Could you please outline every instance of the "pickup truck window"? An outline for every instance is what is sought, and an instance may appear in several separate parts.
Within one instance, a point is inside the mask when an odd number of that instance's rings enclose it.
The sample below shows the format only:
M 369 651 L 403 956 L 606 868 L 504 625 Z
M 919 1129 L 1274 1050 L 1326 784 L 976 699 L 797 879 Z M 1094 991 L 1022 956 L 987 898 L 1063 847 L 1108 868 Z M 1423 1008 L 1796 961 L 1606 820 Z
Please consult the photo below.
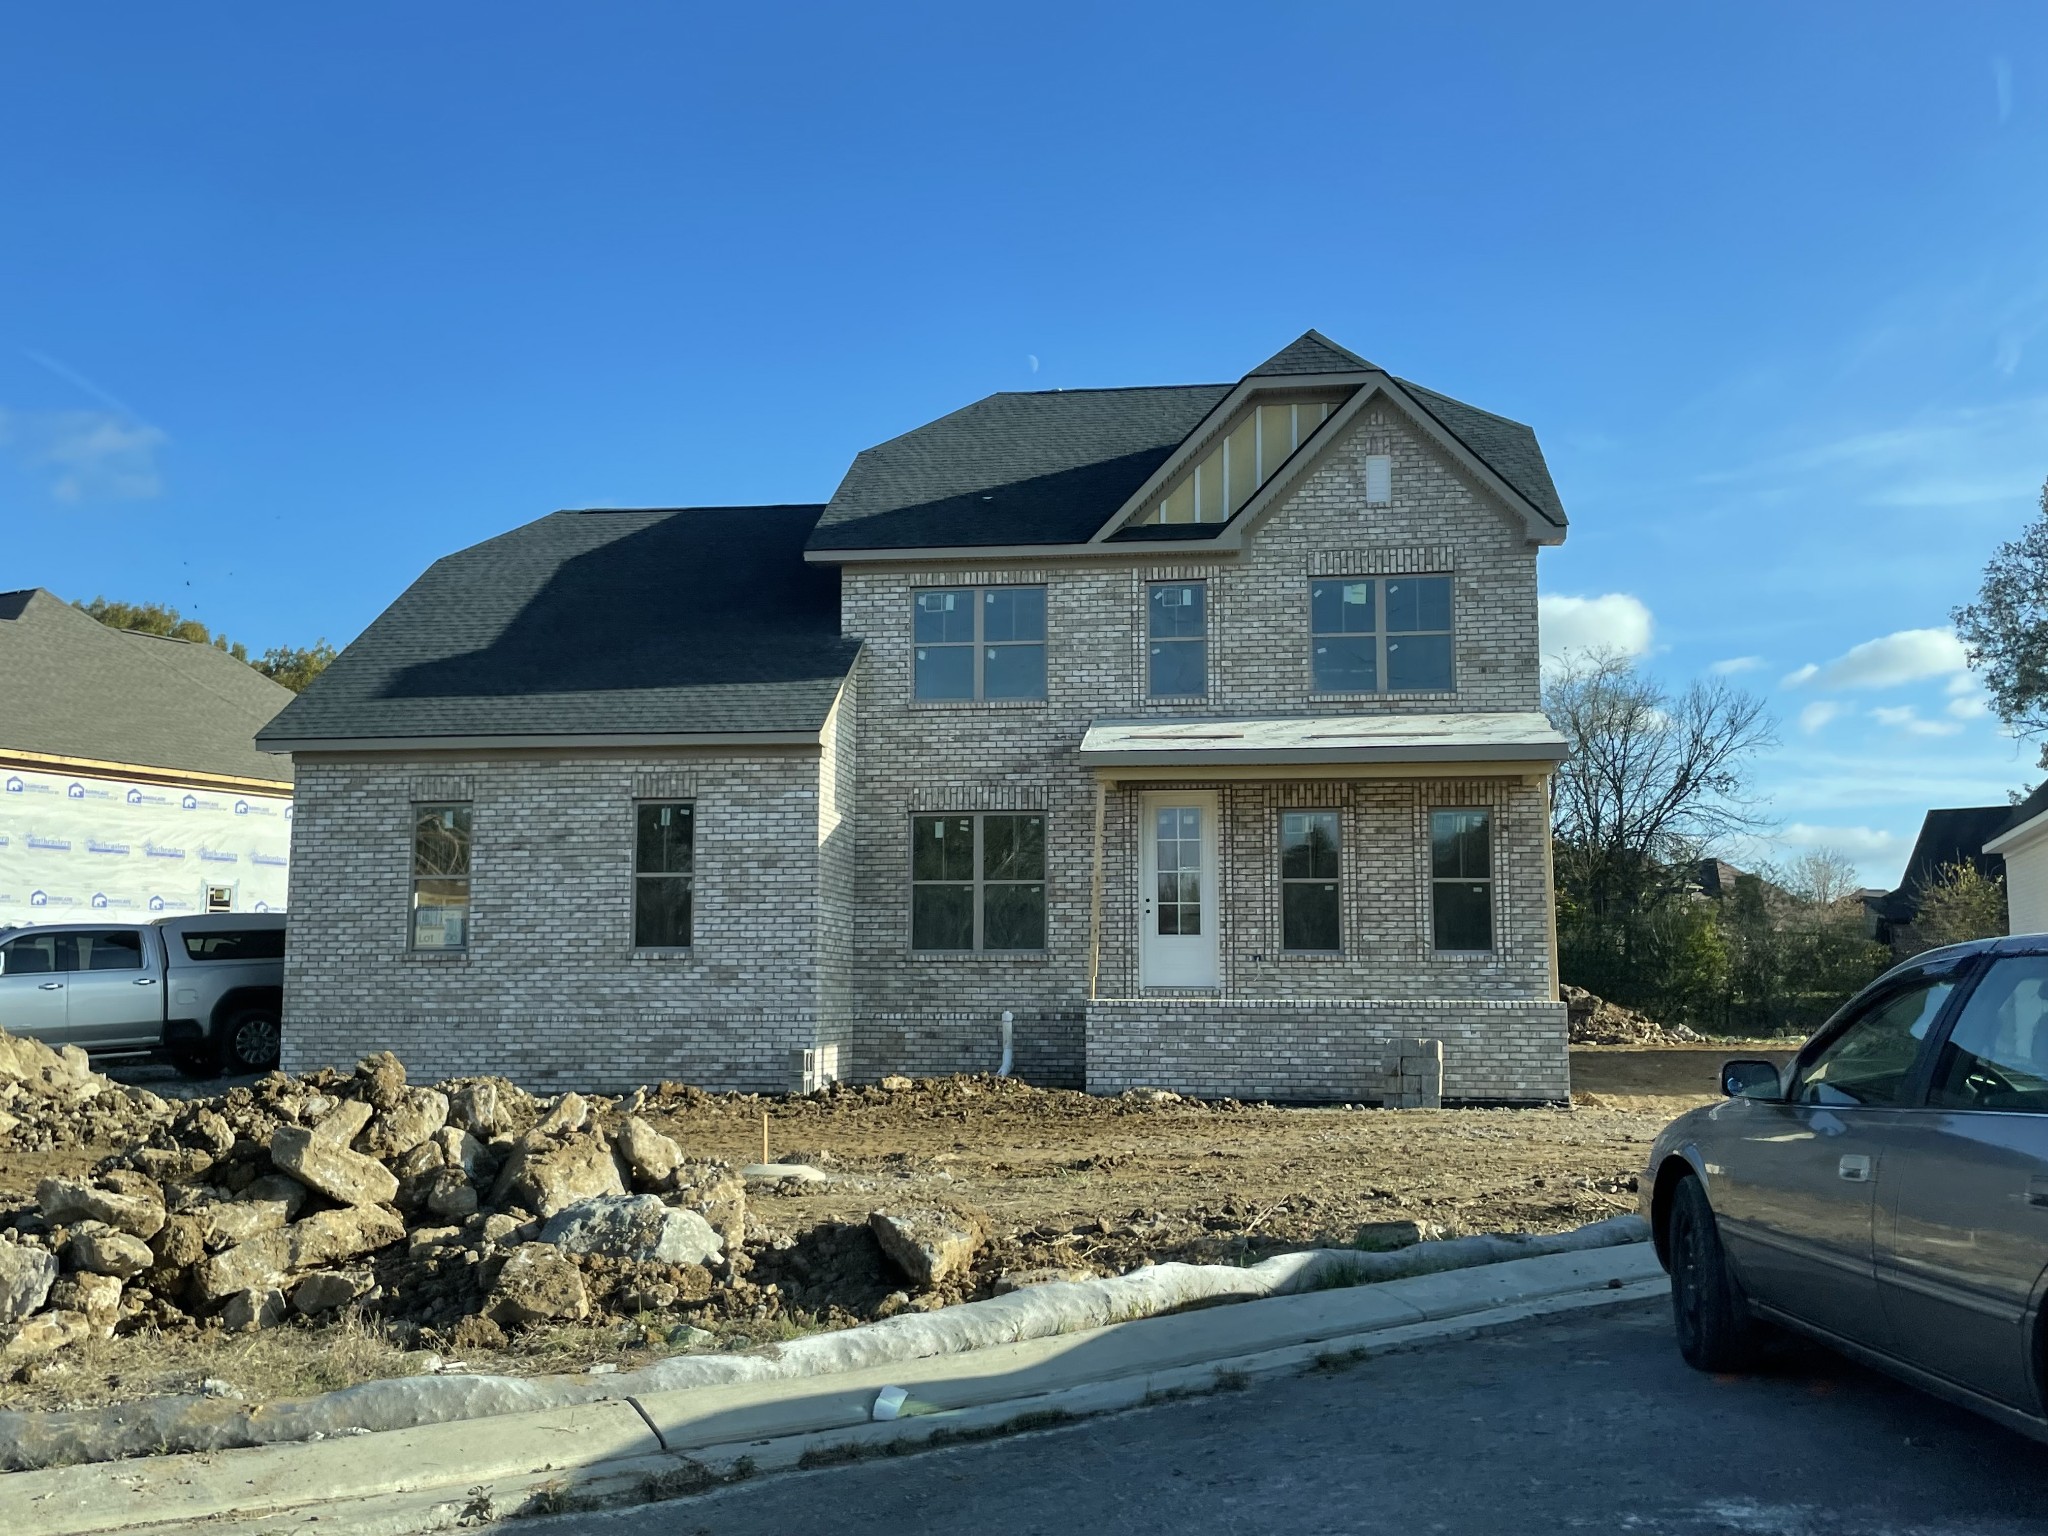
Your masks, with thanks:
M 43 933 L 21 935 L 0 946 L 0 975 L 47 974 L 71 969 L 69 935 Z
M 77 933 L 74 937 L 77 947 L 77 969 L 83 971 L 98 971 L 139 969 L 143 968 L 142 935 L 135 930 L 109 930 Z
M 284 956 L 285 931 L 281 926 L 249 930 L 219 930 L 203 932 L 186 932 L 183 936 L 183 945 L 188 958 L 199 962 L 219 961 L 276 960 Z

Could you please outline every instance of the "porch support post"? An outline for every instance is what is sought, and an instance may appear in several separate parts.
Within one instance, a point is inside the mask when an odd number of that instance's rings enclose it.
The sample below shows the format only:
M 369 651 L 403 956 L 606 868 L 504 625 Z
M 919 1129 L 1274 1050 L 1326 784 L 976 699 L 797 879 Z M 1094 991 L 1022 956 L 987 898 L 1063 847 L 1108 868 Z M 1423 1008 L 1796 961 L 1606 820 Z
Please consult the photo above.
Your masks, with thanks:
M 1552 1001 L 1561 998 L 1561 978 L 1559 972 L 1559 953 L 1554 865 L 1552 777 L 1546 773 L 1540 781 L 1543 828 L 1543 877 L 1545 884 L 1544 898 L 1546 903 L 1548 953 L 1551 977 Z
M 1101 943 L 1104 843 L 1106 812 L 1106 783 L 1098 776 L 1096 784 L 1091 889 L 1089 987 L 1089 997 L 1092 1002 L 1099 997 L 1099 974 Z

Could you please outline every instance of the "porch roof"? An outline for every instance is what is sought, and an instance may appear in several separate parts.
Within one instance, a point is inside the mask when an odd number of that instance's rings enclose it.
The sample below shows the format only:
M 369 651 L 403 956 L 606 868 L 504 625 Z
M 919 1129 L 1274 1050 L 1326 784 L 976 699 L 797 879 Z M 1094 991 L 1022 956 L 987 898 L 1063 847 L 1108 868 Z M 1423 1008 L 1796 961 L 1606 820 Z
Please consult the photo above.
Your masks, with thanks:
M 1284 765 L 1340 766 L 1349 765 L 1514 764 L 1545 769 L 1568 756 L 1566 742 L 1542 713 L 1532 711 L 1277 717 L 1238 719 L 1152 719 L 1097 722 L 1083 735 L 1079 760 L 1108 778 L 1147 768 L 1241 770 Z

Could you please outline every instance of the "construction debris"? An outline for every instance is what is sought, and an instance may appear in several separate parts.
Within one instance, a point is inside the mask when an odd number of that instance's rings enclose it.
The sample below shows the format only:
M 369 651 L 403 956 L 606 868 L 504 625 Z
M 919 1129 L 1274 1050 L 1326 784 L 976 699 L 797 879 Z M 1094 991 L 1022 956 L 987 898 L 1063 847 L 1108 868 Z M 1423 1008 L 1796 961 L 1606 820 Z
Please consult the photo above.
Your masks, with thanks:
M 1566 984 L 1559 989 L 1567 1007 L 1571 1045 L 1675 1045 L 1700 1042 L 1704 1037 L 1684 1024 L 1663 1024 L 1640 1012 L 1606 1000 L 1584 988 Z

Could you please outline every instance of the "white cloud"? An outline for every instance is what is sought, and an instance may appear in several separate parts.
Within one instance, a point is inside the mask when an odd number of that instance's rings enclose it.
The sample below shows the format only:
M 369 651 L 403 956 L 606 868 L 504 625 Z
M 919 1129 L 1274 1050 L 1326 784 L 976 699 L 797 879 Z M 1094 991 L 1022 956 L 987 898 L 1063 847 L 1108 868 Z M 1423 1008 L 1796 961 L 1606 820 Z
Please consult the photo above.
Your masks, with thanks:
M 110 411 L 86 410 L 19 412 L 0 408 L 0 446 L 10 449 L 29 467 L 49 476 L 48 489 L 54 500 L 73 504 L 92 501 L 150 499 L 163 490 L 156 454 L 168 443 L 167 435 L 153 425 Z
M 1741 674 L 1761 669 L 1767 665 L 1765 658 L 1753 655 L 1746 655 L 1722 659 L 1709 665 L 1708 671 L 1715 675 L 1728 676 Z
M 1776 840 L 1787 846 L 1802 849 L 1821 847 L 1835 848 L 1852 859 L 1862 860 L 1894 853 L 1904 847 L 1904 840 L 1892 832 L 1863 826 L 1827 826 L 1794 821 L 1780 830 Z
M 1645 655 L 1651 647 L 1654 620 L 1648 607 L 1633 595 L 1613 593 L 1592 597 L 1545 595 L 1539 596 L 1539 620 L 1542 655 L 1547 666 L 1569 654 L 1611 650 L 1630 657 Z
M 1820 730 L 1844 712 L 1844 706 L 1836 702 L 1823 700 L 1811 703 L 1802 708 L 1797 718 L 1799 727 L 1802 731 L 1810 734 Z
M 1929 737 L 1955 735 L 1963 729 L 1961 725 L 1951 721 L 1928 720 L 1920 718 L 1911 706 L 1875 707 L 1869 711 L 1871 717 L 1882 724 L 1904 731 L 1909 734 Z
M 1948 627 L 1902 630 L 1857 645 L 1825 665 L 1807 664 L 1786 675 L 1782 685 L 1791 688 L 1817 681 L 1822 687 L 1871 689 L 1895 687 L 1907 683 L 1964 672 L 1968 666 L 1966 652 L 1960 639 Z
M 1982 696 L 1962 696 L 1951 699 L 1945 707 L 1945 713 L 1957 720 L 1969 720 L 1985 717 L 1989 712 L 1989 704 Z
M 1966 672 L 1950 678 L 1944 690 L 1951 697 L 1966 695 L 1975 691 L 1977 687 L 1977 679 Z

